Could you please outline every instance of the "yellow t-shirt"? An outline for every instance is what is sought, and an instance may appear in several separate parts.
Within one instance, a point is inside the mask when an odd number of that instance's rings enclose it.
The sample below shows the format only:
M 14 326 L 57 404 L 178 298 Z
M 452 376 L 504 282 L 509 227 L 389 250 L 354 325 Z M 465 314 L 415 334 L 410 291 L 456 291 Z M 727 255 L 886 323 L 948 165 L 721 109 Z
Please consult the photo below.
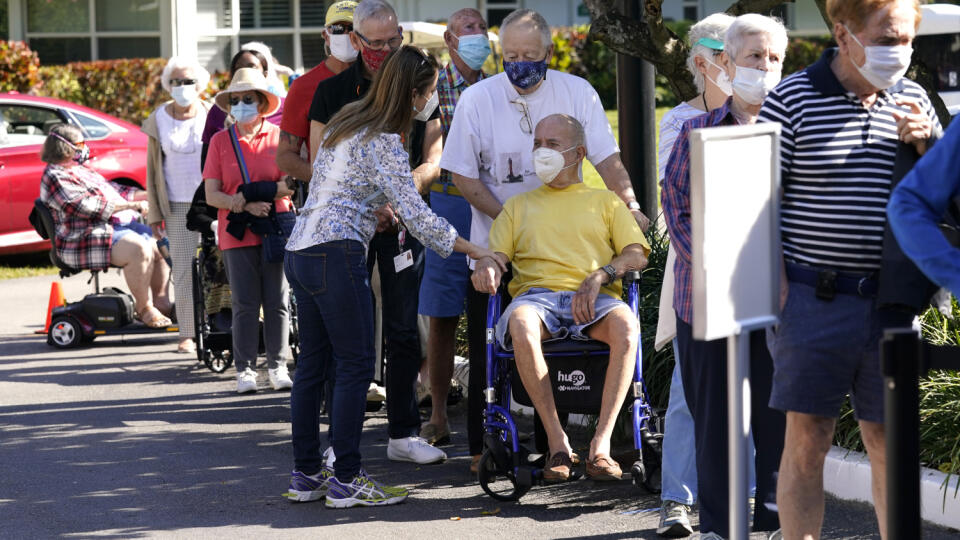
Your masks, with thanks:
M 494 221 L 489 236 L 489 246 L 492 251 L 503 253 L 513 262 L 513 278 L 509 285 L 509 293 L 514 297 L 531 288 L 539 287 L 557 291 L 576 291 L 589 273 L 607 264 L 627 246 L 640 243 L 649 255 L 650 247 L 634 217 L 617 195 L 610 191 L 593 189 L 580 182 L 561 189 L 556 189 L 546 185 L 508 199 L 501 212 Z M 601 288 L 601 292 L 617 298 L 621 298 L 622 288 L 619 280 Z

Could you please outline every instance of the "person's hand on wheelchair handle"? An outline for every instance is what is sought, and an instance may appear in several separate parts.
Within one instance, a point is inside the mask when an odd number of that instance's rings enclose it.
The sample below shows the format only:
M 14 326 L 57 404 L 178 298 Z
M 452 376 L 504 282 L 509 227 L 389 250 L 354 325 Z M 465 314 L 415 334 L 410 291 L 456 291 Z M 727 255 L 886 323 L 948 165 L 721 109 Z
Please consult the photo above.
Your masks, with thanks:
M 596 271 L 589 274 L 584 280 L 573 297 L 571 303 L 571 309 L 575 324 L 581 325 L 585 324 L 593 320 L 595 316 L 595 303 L 601 287 L 605 281 L 607 276 L 603 271 Z

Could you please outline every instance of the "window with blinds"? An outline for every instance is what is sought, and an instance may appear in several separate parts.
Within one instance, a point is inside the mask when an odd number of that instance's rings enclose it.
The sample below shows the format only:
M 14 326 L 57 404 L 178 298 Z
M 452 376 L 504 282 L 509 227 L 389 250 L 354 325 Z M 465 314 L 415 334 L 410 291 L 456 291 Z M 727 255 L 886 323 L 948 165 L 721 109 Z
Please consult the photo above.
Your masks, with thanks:
M 293 26 L 292 13 L 292 0 L 240 0 L 240 29 L 257 28 L 276 28 L 289 27 Z

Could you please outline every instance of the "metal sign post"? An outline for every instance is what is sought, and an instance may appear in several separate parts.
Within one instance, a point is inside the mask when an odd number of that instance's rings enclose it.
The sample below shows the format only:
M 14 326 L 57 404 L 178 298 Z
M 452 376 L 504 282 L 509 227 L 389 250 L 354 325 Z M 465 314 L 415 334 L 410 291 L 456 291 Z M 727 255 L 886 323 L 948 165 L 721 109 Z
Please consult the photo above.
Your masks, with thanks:
M 749 510 L 746 504 L 739 504 L 747 501 L 749 496 L 748 475 L 748 444 L 747 439 L 749 435 L 751 398 L 749 377 L 750 339 L 749 330 L 728 338 L 727 380 L 728 392 L 728 460 L 729 482 L 728 490 L 729 510 L 729 534 L 731 539 L 747 539 L 749 535 Z

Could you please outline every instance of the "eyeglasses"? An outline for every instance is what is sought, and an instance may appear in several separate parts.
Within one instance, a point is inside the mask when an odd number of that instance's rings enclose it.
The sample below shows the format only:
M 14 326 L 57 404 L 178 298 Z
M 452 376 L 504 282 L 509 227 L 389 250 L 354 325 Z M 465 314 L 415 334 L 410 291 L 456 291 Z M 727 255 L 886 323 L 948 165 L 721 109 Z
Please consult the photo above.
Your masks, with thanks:
M 390 49 L 395 49 L 402 44 L 403 38 L 398 28 L 398 35 L 385 41 L 381 40 L 371 41 L 357 31 L 353 32 L 364 41 L 371 49 L 380 50 L 389 45 Z
M 229 103 L 234 106 L 239 104 L 242 100 L 243 103 L 248 105 L 253 104 L 259 104 L 259 100 L 256 96 L 248 94 L 242 97 L 231 96 L 229 99 Z
M 524 133 L 529 135 L 533 133 L 533 128 L 532 121 L 530 117 L 528 105 L 521 96 L 516 99 L 509 102 L 516 106 L 519 112 L 521 112 L 522 116 L 519 124 L 521 129 Z
M 170 84 L 175 87 L 180 86 L 186 86 L 198 84 L 196 79 L 170 79 Z
M 351 24 L 341 23 L 335 23 L 327 26 L 328 32 L 332 35 L 341 35 L 346 34 L 354 30 Z

